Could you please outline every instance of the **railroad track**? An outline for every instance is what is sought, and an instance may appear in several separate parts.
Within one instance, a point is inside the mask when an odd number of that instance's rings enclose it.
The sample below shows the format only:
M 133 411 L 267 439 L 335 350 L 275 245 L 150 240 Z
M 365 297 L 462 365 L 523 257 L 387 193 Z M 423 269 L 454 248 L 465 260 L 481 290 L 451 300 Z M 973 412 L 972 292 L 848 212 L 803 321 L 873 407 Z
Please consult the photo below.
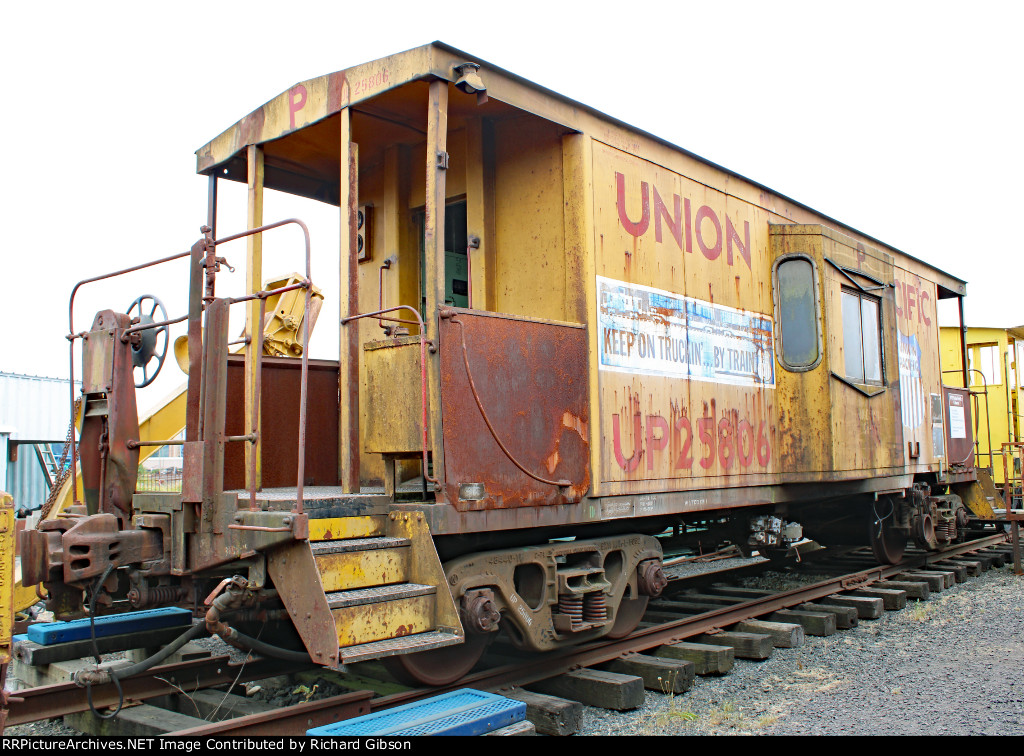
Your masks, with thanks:
M 939 553 L 909 552 L 899 565 L 877 565 L 858 550 L 821 557 L 787 568 L 794 581 L 805 583 L 781 592 L 737 587 L 738 581 L 774 565 L 744 566 L 673 580 L 659 601 L 652 602 L 641 626 L 626 638 L 599 641 L 541 656 L 517 656 L 507 647 L 485 656 L 481 667 L 457 683 L 439 688 L 400 689 L 376 686 L 216 722 L 189 726 L 166 733 L 180 736 L 235 735 L 301 735 L 313 727 L 412 702 L 462 687 L 501 692 L 538 684 L 624 659 L 643 659 L 648 651 L 685 644 L 696 639 L 726 648 L 740 638 L 727 630 L 755 618 L 791 616 L 775 614 L 851 592 L 871 601 L 845 599 L 849 611 L 836 614 L 838 626 L 844 626 L 840 616 L 870 618 L 884 609 L 895 609 L 906 602 L 909 585 L 939 588 L 951 573 L 958 583 L 983 569 L 1010 561 L 1002 533 L 951 546 Z M 149 701 L 173 695 L 261 680 L 286 673 L 302 673 L 292 664 L 266 659 L 239 664 L 221 656 L 159 667 L 144 675 L 123 682 L 126 701 Z M 19 690 L 11 700 L 7 726 L 89 711 L 85 691 L 70 682 Z M 93 686 L 92 697 L 97 709 L 116 705 L 120 696 L 113 685 Z M 116 725 L 105 724 L 102 734 L 116 734 Z M 735 656 L 753 653 L 749 648 L 733 648 Z M 949 561 L 969 556 L 968 564 Z M 776 637 L 770 645 L 786 645 Z M 930 571 L 915 577 L 912 573 L 922 570 Z M 908 579 L 892 580 L 910 573 Z M 306 671 L 319 670 L 311 664 Z

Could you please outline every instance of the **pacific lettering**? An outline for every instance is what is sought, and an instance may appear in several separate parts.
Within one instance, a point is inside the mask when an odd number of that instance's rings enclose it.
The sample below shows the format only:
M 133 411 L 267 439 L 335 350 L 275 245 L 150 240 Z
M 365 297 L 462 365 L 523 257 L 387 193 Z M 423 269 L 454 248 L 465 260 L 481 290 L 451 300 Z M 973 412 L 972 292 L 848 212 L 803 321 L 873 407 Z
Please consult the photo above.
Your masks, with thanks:
M 930 327 L 933 322 L 927 313 L 931 310 L 929 291 L 920 287 L 920 279 L 915 279 L 914 283 L 907 283 L 896 280 L 895 289 L 897 293 L 896 302 L 896 309 L 897 317 L 908 322 L 916 321 Z

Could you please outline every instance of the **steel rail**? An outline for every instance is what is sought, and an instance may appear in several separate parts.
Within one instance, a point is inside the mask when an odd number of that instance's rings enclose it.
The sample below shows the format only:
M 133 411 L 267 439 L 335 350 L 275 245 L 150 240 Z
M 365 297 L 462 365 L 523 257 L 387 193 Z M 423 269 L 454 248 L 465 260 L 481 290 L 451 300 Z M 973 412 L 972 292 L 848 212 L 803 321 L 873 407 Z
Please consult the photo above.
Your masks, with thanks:
M 442 692 L 462 687 L 480 686 L 489 689 L 533 683 L 579 667 L 585 667 L 613 660 L 625 654 L 644 651 L 658 646 L 677 642 L 751 618 L 796 605 L 815 601 L 841 591 L 862 587 L 910 569 L 1007 541 L 1005 533 L 954 546 L 939 553 L 916 556 L 903 560 L 900 564 L 874 567 L 834 577 L 827 580 L 760 599 L 751 600 L 640 630 L 626 638 L 613 641 L 600 641 L 547 655 L 543 659 L 481 671 L 464 678 L 457 683 L 434 691 Z M 416 690 L 383 697 L 373 702 L 375 710 L 403 704 L 415 698 Z
M 170 733 L 174 737 L 197 737 L 215 735 L 223 736 L 258 735 L 270 736 L 291 735 L 304 735 L 307 729 L 330 724 L 350 718 L 370 713 L 373 691 L 363 690 L 255 714 Z M 282 731 L 283 721 L 292 726 L 286 731 Z M 281 712 L 288 712 L 283 717 Z
M 628 638 L 612 641 L 597 641 L 586 645 L 545 654 L 535 660 L 521 660 L 471 674 L 450 685 L 431 688 L 417 688 L 369 700 L 369 709 L 379 711 L 464 687 L 497 690 L 513 685 L 526 685 L 576 669 L 610 661 L 629 653 L 641 652 L 660 645 L 676 642 L 750 618 L 821 598 L 845 590 L 862 587 L 904 571 L 1005 542 L 1007 534 L 1001 533 L 951 547 L 941 552 L 916 555 L 904 559 L 900 564 L 874 567 L 842 575 L 814 584 L 761 599 L 747 601 L 638 631 Z M 280 735 L 303 735 L 308 727 L 320 725 L 323 720 L 312 720 L 309 714 L 336 710 L 340 712 L 348 703 L 346 694 L 311 703 L 287 707 L 263 714 L 245 716 L 195 729 L 170 733 L 175 736 L 242 735 L 253 732 L 253 728 L 271 726 L 259 732 Z
M 259 659 L 242 664 L 232 663 L 228 656 L 218 656 L 157 667 L 139 675 L 121 680 L 125 700 L 143 700 L 148 698 L 228 684 L 248 682 L 302 670 L 292 662 L 270 659 Z M 86 689 L 71 682 L 18 690 L 10 697 L 6 726 L 23 724 L 89 710 Z M 92 685 L 92 699 L 97 709 L 117 705 L 119 698 L 116 686 L 112 683 Z M 311 664 L 308 669 L 319 668 Z

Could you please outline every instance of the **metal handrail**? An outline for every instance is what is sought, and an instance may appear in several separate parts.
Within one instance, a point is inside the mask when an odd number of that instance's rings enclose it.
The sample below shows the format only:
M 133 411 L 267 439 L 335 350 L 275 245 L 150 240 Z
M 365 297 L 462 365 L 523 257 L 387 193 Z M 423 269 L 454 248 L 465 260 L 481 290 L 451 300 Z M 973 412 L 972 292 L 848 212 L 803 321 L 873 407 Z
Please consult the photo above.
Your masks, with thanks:
M 66 337 L 69 341 L 69 385 L 71 405 L 71 422 L 73 427 L 75 419 L 74 352 L 74 341 L 84 336 L 84 332 L 76 334 L 74 330 L 73 319 L 74 300 L 78 291 L 82 286 L 169 262 L 189 256 L 192 250 L 185 252 L 122 269 L 98 276 L 81 280 L 73 287 L 69 300 L 69 333 Z M 77 446 L 75 440 L 74 427 L 70 433 L 71 455 L 72 502 L 77 502 L 77 479 L 75 471 L 77 467 Z
M 304 330 L 300 394 L 299 427 L 299 455 L 297 469 L 296 514 L 303 514 L 303 486 L 304 478 L 308 367 L 309 320 L 311 304 L 311 262 L 309 229 L 300 219 L 290 218 L 218 239 L 210 239 L 212 247 L 291 224 L 299 225 L 303 232 L 305 245 L 306 276 L 303 281 L 280 289 L 262 290 L 249 295 L 228 300 L 229 305 L 256 299 L 261 303 L 255 354 L 255 380 L 252 425 L 249 433 L 241 436 L 226 437 L 225 441 L 247 441 L 254 444 L 258 441 L 259 410 L 261 394 L 261 361 L 266 297 L 301 288 L 306 290 L 304 306 Z M 74 424 L 74 341 L 85 336 L 85 332 L 75 333 L 73 322 L 74 299 L 82 286 L 187 257 L 193 253 L 189 251 L 79 281 L 74 287 L 69 298 L 69 366 L 72 419 Z M 122 336 L 123 341 L 132 333 L 173 324 L 189 319 L 187 315 L 181 318 L 150 324 L 140 324 L 126 330 Z M 252 454 L 250 461 L 250 509 L 256 509 L 256 455 Z M 71 470 L 77 467 L 77 447 L 72 429 L 71 438 Z M 72 501 L 77 502 L 78 496 L 76 475 L 72 473 Z M 136 445 L 144 445 L 137 440 Z
M 988 387 L 987 380 L 983 372 L 974 368 L 969 368 L 965 370 L 955 369 L 942 371 L 942 374 L 953 373 L 964 375 L 968 373 L 977 373 L 981 378 L 982 391 L 975 391 L 968 386 L 964 386 L 974 401 L 974 435 L 975 457 L 989 456 L 989 463 L 987 468 L 994 476 L 994 453 L 991 438 L 991 431 L 990 408 L 988 397 Z M 978 397 L 984 394 L 986 409 L 986 429 L 988 437 L 988 451 L 984 454 L 980 452 L 980 440 L 978 436 L 980 413 Z
M 305 244 L 305 279 L 299 283 L 273 290 L 263 290 L 241 297 L 228 299 L 230 305 L 255 299 L 259 301 L 259 317 L 253 328 L 257 334 L 253 355 L 255 384 L 253 392 L 252 425 L 248 437 L 236 437 L 229 440 L 247 440 L 255 446 L 259 439 L 259 412 L 261 400 L 261 383 L 263 336 L 263 322 L 265 318 L 266 297 L 301 288 L 305 289 L 303 325 L 304 329 L 301 372 L 299 422 L 299 439 L 295 514 L 303 514 L 303 493 L 305 458 L 309 329 L 312 284 L 311 273 L 310 237 L 308 227 L 300 219 L 290 218 L 235 234 L 212 242 L 215 246 L 244 238 L 290 224 L 298 225 L 303 232 Z M 257 510 L 256 497 L 256 472 L 257 456 L 254 449 L 250 457 L 250 483 L 249 490 L 250 510 Z

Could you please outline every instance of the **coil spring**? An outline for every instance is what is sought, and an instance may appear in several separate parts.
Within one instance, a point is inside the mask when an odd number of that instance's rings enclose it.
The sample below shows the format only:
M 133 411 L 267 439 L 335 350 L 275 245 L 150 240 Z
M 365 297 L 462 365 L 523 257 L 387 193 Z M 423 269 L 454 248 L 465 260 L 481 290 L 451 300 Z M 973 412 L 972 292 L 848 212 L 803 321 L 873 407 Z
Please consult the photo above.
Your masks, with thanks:
M 571 623 L 574 628 L 583 622 L 584 602 L 584 596 L 575 594 L 564 594 L 559 596 L 558 609 L 559 613 L 570 617 Z
M 602 622 L 607 620 L 608 616 L 606 598 L 603 592 L 598 591 L 584 595 L 583 618 L 585 622 Z
M 129 601 L 135 609 L 139 609 L 162 605 L 175 603 L 182 597 L 183 593 L 181 587 L 160 585 L 158 586 L 150 586 L 146 593 L 146 600 L 142 601 L 138 589 L 132 589 L 128 596 Z
M 957 533 L 956 523 L 955 519 L 951 519 L 935 526 L 935 532 L 937 540 L 944 542 L 951 542 L 955 540 Z
M 175 602 L 179 599 L 181 591 L 180 587 L 160 585 L 161 586 L 154 586 L 149 589 L 149 593 L 150 603 L 158 604 Z

